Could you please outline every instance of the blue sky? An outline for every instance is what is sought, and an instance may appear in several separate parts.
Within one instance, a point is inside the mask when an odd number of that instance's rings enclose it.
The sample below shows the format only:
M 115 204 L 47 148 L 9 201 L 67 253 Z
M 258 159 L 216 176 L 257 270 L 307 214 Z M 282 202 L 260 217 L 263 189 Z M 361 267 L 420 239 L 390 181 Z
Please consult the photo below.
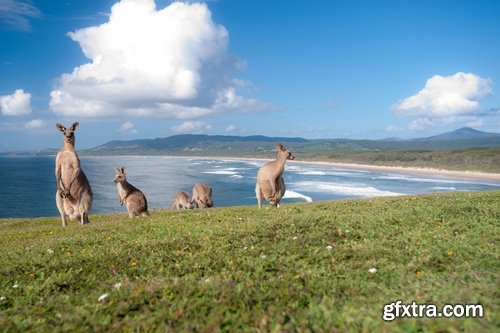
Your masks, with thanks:
M 142 0 L 88 0 L 84 1 L 0 0 L 0 151 L 52 148 L 60 147 L 61 138 L 54 125 L 59 122 L 66 125 L 80 121 L 76 144 L 80 148 L 89 148 L 108 141 L 163 137 L 181 133 L 240 135 L 297 136 L 308 138 L 348 138 L 423 137 L 467 126 L 490 132 L 500 132 L 500 19 L 500 0 L 448 1 L 286 1 L 224 0 L 203 3 Z

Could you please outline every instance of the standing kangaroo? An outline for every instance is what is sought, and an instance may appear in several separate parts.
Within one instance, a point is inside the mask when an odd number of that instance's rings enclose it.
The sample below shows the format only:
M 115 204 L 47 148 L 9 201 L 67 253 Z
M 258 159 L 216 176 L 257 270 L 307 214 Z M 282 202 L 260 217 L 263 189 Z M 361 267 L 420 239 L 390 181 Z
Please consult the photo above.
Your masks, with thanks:
M 93 194 L 88 180 L 85 174 L 81 168 L 79 159 L 75 149 L 75 137 L 74 133 L 80 123 L 74 122 L 70 128 L 66 128 L 60 124 L 55 125 L 63 134 L 63 146 L 59 151 L 56 157 L 55 164 L 55 172 L 57 189 L 55 198 L 57 207 L 60 213 L 63 227 L 67 227 L 66 214 L 71 220 L 80 219 L 80 224 L 85 224 L 90 223 L 88 214 L 92 206 Z
M 119 196 L 119 201 L 121 205 L 126 204 L 127 210 L 130 218 L 141 215 L 146 217 L 149 216 L 146 197 L 141 191 L 126 181 L 126 177 L 125 170 L 123 167 L 120 169 L 115 168 L 116 173 L 114 181 L 117 185 L 117 188 Z
M 193 209 L 194 207 L 194 203 L 190 198 L 188 193 L 184 192 L 176 192 L 173 199 L 172 209 L 174 210 L 187 209 Z
M 281 200 L 285 193 L 286 189 L 283 177 L 284 168 L 286 160 L 294 160 L 292 153 L 287 150 L 283 144 L 278 144 L 277 147 L 278 154 L 276 160 L 268 162 L 261 167 L 258 172 L 255 191 L 259 209 L 262 207 L 263 198 L 265 198 L 271 205 L 279 207 L 280 200 Z
M 198 208 L 208 208 L 213 206 L 212 194 L 212 190 L 210 186 L 206 184 L 202 183 L 199 183 L 195 184 L 192 190 L 192 201 L 197 203 Z

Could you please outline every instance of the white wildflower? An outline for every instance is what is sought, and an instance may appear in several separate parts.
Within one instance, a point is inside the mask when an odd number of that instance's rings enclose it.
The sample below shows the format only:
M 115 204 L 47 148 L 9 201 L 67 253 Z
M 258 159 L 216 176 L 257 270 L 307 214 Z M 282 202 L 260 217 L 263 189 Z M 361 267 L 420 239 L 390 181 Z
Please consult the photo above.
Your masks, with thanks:
M 114 284 L 113 288 L 117 290 L 119 290 L 120 289 L 122 285 L 121 282 L 117 282 L 119 283 Z
M 14 285 L 13 284 L 12 288 L 17 289 L 19 286 L 17 280 Z
M 99 296 L 98 301 L 101 302 L 106 301 L 109 296 L 109 294 L 105 293 L 106 294 L 101 294 L 103 295 Z
M 206 283 L 210 283 L 211 282 L 210 278 L 207 278 L 203 281 Z
M 0 296 L 0 302 L 6 300 L 6 297 L 4 296 Z
M 263 254 L 259 257 L 261 257 L 261 259 L 266 259 L 267 257 L 267 256 Z
M 325 247 L 327 248 L 326 249 L 329 251 L 330 251 L 334 248 L 330 245 L 329 245 Z
M 349 234 L 350 231 L 347 229 L 345 231 L 346 236 L 348 234 Z
M 55 251 L 49 248 L 47 251 L 49 254 L 53 254 L 54 252 Z
M 377 271 L 377 269 L 375 268 L 372 268 L 368 269 L 368 272 L 372 274 L 376 273 Z
M 293 240 L 297 240 L 298 238 L 299 237 L 295 236 L 291 239 Z

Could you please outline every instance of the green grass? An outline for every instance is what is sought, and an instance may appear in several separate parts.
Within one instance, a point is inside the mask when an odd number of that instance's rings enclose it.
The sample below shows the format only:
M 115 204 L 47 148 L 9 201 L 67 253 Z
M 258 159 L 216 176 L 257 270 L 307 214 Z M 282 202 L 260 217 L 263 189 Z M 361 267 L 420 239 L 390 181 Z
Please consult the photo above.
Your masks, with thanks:
M 125 214 L 91 215 L 91 225 L 81 226 L 74 223 L 63 229 L 58 218 L 0 219 L 0 328 L 2 332 L 122 331 L 255 332 L 477 332 L 498 331 L 500 325 L 499 292 L 499 251 L 500 191 L 425 195 L 284 205 L 279 210 L 266 208 L 260 211 L 255 207 L 237 207 L 187 211 L 153 211 L 151 218 L 128 219 Z M 397 319 L 389 323 L 382 320 L 382 305 L 396 301 L 443 304 L 478 303 L 484 305 L 484 318 Z M 102 294 L 109 294 L 105 301 L 97 301 Z M 377 273 L 368 273 L 369 268 L 377 268 Z

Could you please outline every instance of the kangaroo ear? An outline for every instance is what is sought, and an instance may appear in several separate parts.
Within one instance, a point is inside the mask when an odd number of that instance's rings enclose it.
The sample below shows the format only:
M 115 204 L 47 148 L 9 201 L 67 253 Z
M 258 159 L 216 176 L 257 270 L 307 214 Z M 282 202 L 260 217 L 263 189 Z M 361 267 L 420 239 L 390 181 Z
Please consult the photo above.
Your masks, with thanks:
M 125 169 L 123 166 L 121 169 L 122 174 L 123 173 L 125 173 Z
M 66 129 L 64 126 L 58 123 L 56 124 L 56 128 L 57 128 L 62 132 L 64 132 Z
M 280 143 L 277 145 L 277 150 L 280 151 L 286 151 L 286 149 L 284 145 Z
M 116 167 L 114 167 L 114 170 L 118 172 L 119 171 L 121 171 Z
M 73 123 L 71 129 L 72 127 L 73 132 L 74 131 L 78 128 L 79 124 L 79 122 L 74 122 L 76 123 Z

